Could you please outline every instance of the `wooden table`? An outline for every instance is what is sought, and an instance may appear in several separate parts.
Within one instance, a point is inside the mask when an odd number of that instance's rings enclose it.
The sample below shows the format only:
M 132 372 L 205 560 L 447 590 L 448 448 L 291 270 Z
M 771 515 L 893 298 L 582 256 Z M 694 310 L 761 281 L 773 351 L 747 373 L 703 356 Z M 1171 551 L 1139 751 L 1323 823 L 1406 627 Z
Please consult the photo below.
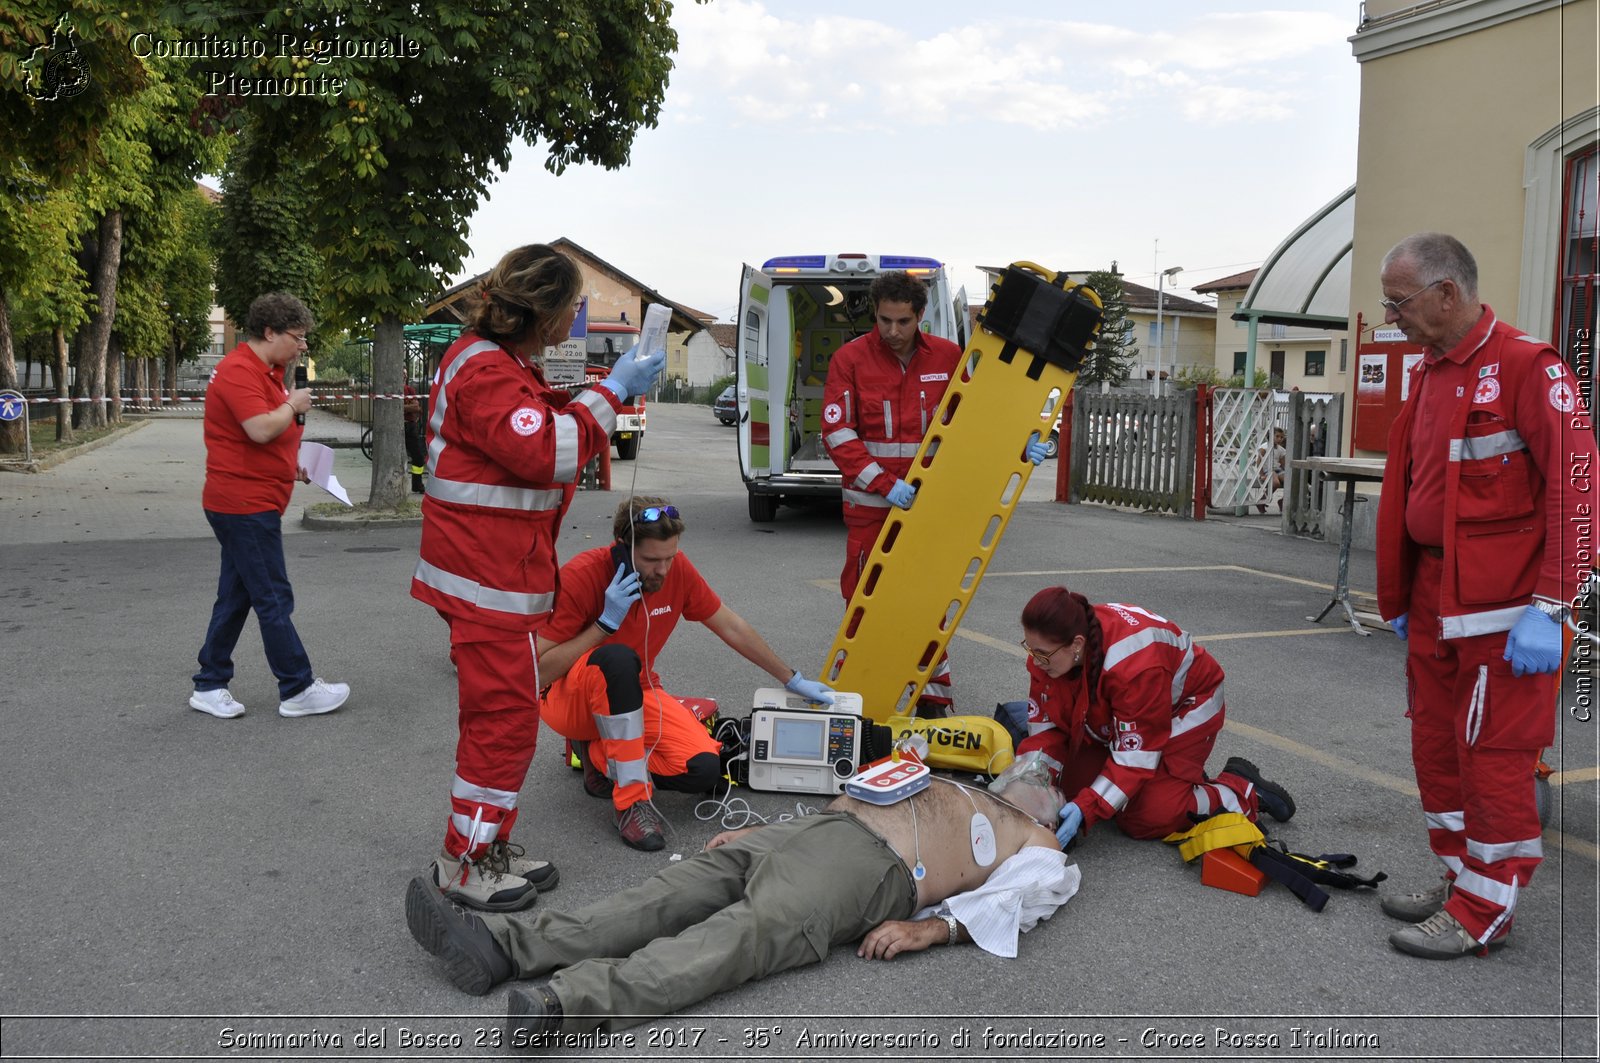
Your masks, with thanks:
M 1294 467 L 1306 469 L 1345 483 L 1345 489 L 1337 577 L 1333 597 L 1319 614 L 1306 619 L 1319 624 L 1336 605 L 1342 607 L 1352 629 L 1363 637 L 1371 633 L 1357 620 L 1349 600 L 1348 579 L 1349 558 L 1353 529 L 1353 518 L 1357 482 L 1382 482 L 1385 464 L 1384 459 L 1362 459 L 1339 457 L 1310 457 L 1294 459 L 1289 463 Z

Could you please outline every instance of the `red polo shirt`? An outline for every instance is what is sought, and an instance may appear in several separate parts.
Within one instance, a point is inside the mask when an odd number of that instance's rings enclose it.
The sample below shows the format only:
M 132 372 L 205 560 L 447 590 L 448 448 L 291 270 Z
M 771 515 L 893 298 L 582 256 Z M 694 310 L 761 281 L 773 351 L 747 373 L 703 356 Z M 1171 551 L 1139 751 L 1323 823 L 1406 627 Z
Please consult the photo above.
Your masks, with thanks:
M 207 389 L 204 410 L 204 437 L 207 450 L 206 475 L 202 498 L 203 509 L 226 514 L 247 514 L 275 511 L 281 514 L 287 507 L 298 473 L 298 451 L 304 428 L 294 423 L 272 441 L 261 445 L 249 439 L 242 422 L 282 406 L 287 400 L 282 367 L 269 367 L 243 342 L 220 362 Z
M 643 671 L 657 686 L 662 684 L 654 672 L 655 659 L 664 648 L 680 618 L 701 623 L 722 608 L 720 599 L 681 550 L 676 556 L 661 589 L 634 603 L 616 634 L 608 637 L 604 642 L 626 644 L 640 656 Z M 594 622 L 604 610 L 604 594 L 617 570 L 610 547 L 599 547 L 584 552 L 571 559 L 560 569 L 560 587 L 555 610 L 548 626 L 539 634 L 555 643 L 567 642 Z

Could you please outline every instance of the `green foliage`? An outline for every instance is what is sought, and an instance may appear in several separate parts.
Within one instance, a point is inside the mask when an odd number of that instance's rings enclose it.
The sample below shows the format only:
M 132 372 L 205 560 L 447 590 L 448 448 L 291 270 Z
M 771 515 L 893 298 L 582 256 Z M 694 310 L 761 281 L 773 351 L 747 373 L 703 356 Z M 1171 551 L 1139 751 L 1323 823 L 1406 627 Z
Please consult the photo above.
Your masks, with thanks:
M 292 293 L 306 303 L 320 325 L 327 313 L 324 283 L 324 258 L 314 242 L 306 164 L 277 150 L 256 122 L 246 119 L 235 141 L 224 174 L 220 223 L 217 231 L 215 284 L 218 302 L 235 322 L 244 323 L 250 303 L 261 294 L 278 290 Z M 325 356 L 331 330 L 320 327 L 311 334 L 313 357 Z
M 419 318 L 423 301 L 458 271 L 467 251 L 468 221 L 487 191 L 495 169 L 506 170 L 516 139 L 545 144 L 547 168 L 558 173 L 574 161 L 593 161 L 611 169 L 627 163 L 636 129 L 656 123 L 676 41 L 666 0 L 588 0 L 583 4 L 514 0 L 493 4 L 443 2 L 419 9 L 393 0 L 339 6 L 336 17 L 323 8 L 239 9 L 187 0 L 168 9 L 187 34 L 274 42 L 262 58 L 204 60 L 198 66 L 237 79 L 339 79 L 338 93 L 248 96 L 249 120 L 275 156 L 304 161 L 305 218 L 325 262 L 328 323 L 342 328 L 395 315 L 404 322 Z M 276 47 L 281 34 L 303 42 L 302 53 L 339 42 L 386 42 L 399 54 L 328 58 L 326 63 Z
M 1171 379 L 1174 386 L 1191 390 L 1202 384 L 1213 387 L 1239 388 L 1244 386 L 1242 373 L 1226 378 L 1213 366 L 1201 366 L 1185 364 L 1180 366 Z M 1255 388 L 1265 388 L 1269 382 L 1266 370 L 1258 368 L 1255 374 Z
M 1106 383 L 1116 387 L 1127 380 L 1138 357 L 1138 349 L 1134 341 L 1135 325 L 1129 316 L 1121 274 L 1112 270 L 1090 272 L 1084 283 L 1101 297 L 1103 308 L 1103 323 L 1093 349 L 1083 363 L 1077 379 L 1079 386 Z
M 127 357 L 161 359 L 171 352 L 181 361 L 195 358 L 210 345 L 210 310 L 211 234 L 216 208 L 192 184 L 184 191 L 159 196 L 160 209 L 150 214 L 133 216 L 127 229 L 123 266 L 119 279 L 115 331 Z

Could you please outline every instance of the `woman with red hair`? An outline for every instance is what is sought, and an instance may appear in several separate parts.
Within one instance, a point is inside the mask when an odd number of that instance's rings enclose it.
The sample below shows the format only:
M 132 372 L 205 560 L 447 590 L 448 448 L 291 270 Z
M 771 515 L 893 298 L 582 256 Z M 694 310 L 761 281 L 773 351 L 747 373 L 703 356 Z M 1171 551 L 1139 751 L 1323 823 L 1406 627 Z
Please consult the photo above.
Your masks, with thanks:
M 1212 656 L 1174 623 L 1139 606 L 1111 603 L 1097 606 L 1064 587 L 1050 587 L 1035 594 L 1022 611 L 1023 645 L 1029 656 L 1028 737 L 1018 745 L 1018 755 L 1037 749 L 1050 765 L 1067 800 L 1057 835 L 1063 846 L 1098 821 L 1113 819 L 1132 838 L 1159 838 L 1222 812 L 1240 812 L 1255 821 L 1260 810 L 1283 822 L 1293 817 L 1295 802 L 1282 787 L 1262 778 L 1258 769 L 1244 758 L 1230 758 L 1217 778 L 1206 776 L 1205 763 L 1224 721 L 1223 671 Z

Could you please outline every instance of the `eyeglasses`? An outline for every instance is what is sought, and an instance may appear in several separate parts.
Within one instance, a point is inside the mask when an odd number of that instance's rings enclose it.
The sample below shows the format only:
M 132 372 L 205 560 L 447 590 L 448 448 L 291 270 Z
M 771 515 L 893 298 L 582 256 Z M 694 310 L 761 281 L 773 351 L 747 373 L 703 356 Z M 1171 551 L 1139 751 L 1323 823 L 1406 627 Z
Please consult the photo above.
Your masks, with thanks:
M 291 337 L 295 341 L 297 345 L 307 345 L 306 333 L 300 332 L 286 331 L 281 334 Z
M 1380 305 L 1387 313 L 1398 313 L 1405 304 L 1424 292 L 1442 283 L 1446 278 L 1441 278 L 1426 285 L 1410 295 L 1397 301 L 1385 298 L 1380 300 Z
M 676 506 L 668 505 L 659 507 L 652 506 L 642 509 L 634 518 L 635 523 L 651 524 L 666 519 L 677 519 L 681 516 Z
M 1063 644 L 1045 654 L 1031 647 L 1025 639 L 1018 643 L 1033 660 L 1042 666 L 1048 666 L 1052 657 L 1057 653 L 1066 648 L 1067 644 Z

